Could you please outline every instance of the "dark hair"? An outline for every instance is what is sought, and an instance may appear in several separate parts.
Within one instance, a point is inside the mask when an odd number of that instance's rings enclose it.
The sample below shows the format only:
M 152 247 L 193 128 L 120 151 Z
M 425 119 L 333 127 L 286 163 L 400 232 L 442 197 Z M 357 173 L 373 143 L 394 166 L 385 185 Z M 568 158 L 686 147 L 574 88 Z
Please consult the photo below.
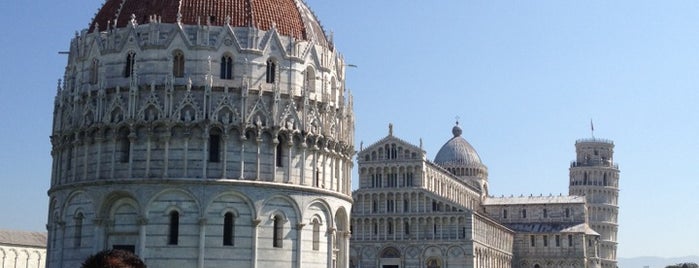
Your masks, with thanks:
M 148 268 L 145 264 L 138 256 L 133 253 L 129 251 L 114 249 L 110 250 L 105 250 L 98 253 L 87 258 L 82 264 L 81 268 Z

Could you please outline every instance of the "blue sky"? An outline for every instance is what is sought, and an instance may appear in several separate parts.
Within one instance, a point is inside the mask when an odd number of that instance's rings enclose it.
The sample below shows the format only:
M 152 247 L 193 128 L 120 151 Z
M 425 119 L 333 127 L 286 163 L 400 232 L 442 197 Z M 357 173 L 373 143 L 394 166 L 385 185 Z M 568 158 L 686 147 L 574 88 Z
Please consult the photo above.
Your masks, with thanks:
M 360 66 L 348 70 L 347 86 L 353 91 L 355 101 L 357 148 L 361 140 L 368 145 L 388 134 L 388 123 L 394 123 L 394 134 L 417 145 L 421 137 L 430 159 L 451 136 L 451 128 L 458 115 L 466 138 L 472 143 L 489 169 L 490 190 L 493 195 L 566 194 L 569 162 L 575 158 L 574 145 L 576 139 L 590 137 L 590 119 L 594 120 L 595 136 L 616 141 L 615 158 L 621 169 L 619 257 L 699 255 L 699 196 L 699 175 L 697 169 L 699 143 L 699 1 L 433 1 L 307 0 L 328 32 L 333 31 L 336 45 L 348 62 Z M 45 230 L 51 160 L 49 138 L 57 79 L 63 76 L 66 58 L 56 52 L 66 50 L 75 31 L 86 27 L 102 1 L 0 1 L 0 23 L 5 31 L 0 38 L 0 80 L 0 121 L 4 126 L 0 134 L 0 178 L 3 182 L 0 192 L 0 228 L 36 230 Z

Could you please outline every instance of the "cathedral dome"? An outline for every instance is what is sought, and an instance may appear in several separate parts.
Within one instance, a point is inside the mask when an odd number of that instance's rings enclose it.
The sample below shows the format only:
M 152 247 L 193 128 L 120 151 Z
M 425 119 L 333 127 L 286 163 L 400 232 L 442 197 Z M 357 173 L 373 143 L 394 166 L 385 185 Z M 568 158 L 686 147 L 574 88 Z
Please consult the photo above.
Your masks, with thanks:
M 481 160 L 478 154 L 468 141 L 461 136 L 463 131 L 459 126 L 458 123 L 453 127 L 452 132 L 454 136 L 441 147 L 434 160 L 435 163 L 444 167 L 451 166 L 449 167 L 458 166 L 482 166 Z
M 115 26 L 119 28 L 124 27 L 133 21 L 139 24 L 145 24 L 155 20 L 164 23 L 173 23 L 180 22 L 187 25 L 211 25 L 218 26 L 229 25 L 233 27 L 252 27 L 266 31 L 275 28 L 282 35 L 289 36 L 303 40 L 315 40 L 318 44 L 329 47 L 328 39 L 315 16 L 302 0 L 219 0 L 215 1 L 203 0 L 107 0 L 98 12 L 90 25 L 90 32 L 96 28 L 102 31 Z

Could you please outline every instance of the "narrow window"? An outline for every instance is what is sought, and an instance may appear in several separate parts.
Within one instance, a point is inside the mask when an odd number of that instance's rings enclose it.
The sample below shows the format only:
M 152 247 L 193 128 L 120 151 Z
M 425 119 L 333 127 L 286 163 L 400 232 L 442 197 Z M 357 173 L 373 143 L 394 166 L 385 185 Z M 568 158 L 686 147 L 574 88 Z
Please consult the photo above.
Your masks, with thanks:
M 313 226 L 313 249 L 314 251 L 318 251 L 319 250 L 320 240 L 320 224 L 318 220 L 316 219 L 314 219 L 312 224 Z
M 269 59 L 267 60 L 266 71 L 266 82 L 269 83 L 275 83 L 276 71 L 276 63 L 273 59 Z
M 543 209 L 543 217 L 546 218 L 547 218 L 548 214 L 547 216 L 547 209 Z
M 98 80 L 99 65 L 99 61 L 97 59 L 93 59 L 90 69 L 90 80 L 89 78 L 90 84 L 94 85 L 97 84 Z
M 543 237 L 543 246 L 546 247 L 548 246 L 548 237 L 549 236 L 545 235 Z
M 386 202 L 387 208 L 387 212 L 394 212 L 394 200 L 387 200 L 387 204 Z
M 168 239 L 168 244 L 171 245 L 177 245 L 178 243 L 179 231 L 179 212 L 173 210 L 170 214 L 169 230 Z
M 233 246 L 234 244 L 235 222 L 234 214 L 231 212 L 227 212 L 224 217 L 223 241 L 223 246 Z
M 527 218 L 527 213 L 526 209 L 523 209 L 522 212 L 522 218 Z
M 573 246 L 573 237 L 572 235 L 568 235 L 568 246 L 571 247 Z
M 404 227 L 404 234 L 409 235 L 410 233 L 410 229 L 409 222 L 405 221 L 404 224 L 403 229 Z
M 377 201 L 375 200 L 373 200 L 372 203 L 372 211 L 373 213 L 377 213 L 378 207 Z
M 71 170 L 72 168 L 72 164 L 73 148 L 71 147 L 70 146 L 65 155 L 66 157 L 66 168 L 67 170 Z
M 275 163 L 277 167 L 283 167 L 283 156 L 284 152 L 283 148 L 284 148 L 282 139 L 278 139 L 279 141 L 279 142 L 276 147 L 276 152 Z
M 373 228 L 373 234 L 376 235 L 378 234 L 378 224 L 376 223 L 374 223 Z
M 607 186 L 608 182 L 607 184 L 607 175 L 605 172 L 603 175 L 603 186 Z
M 316 184 L 313 186 L 317 187 L 320 187 L 320 171 L 316 171 L 315 174 L 314 184 Z
M 82 233 L 83 221 L 84 217 L 82 213 L 78 213 L 74 219 L 75 220 L 74 225 L 74 247 L 78 249 L 81 245 Z
M 128 163 L 130 159 L 130 148 L 131 144 L 128 131 L 124 130 L 122 130 L 119 138 L 120 154 L 119 161 L 122 163 Z
M 184 54 L 180 51 L 175 51 L 173 54 L 173 76 L 176 77 L 184 77 L 184 65 L 185 63 L 184 58 Z
M 556 235 L 555 238 L 555 243 L 556 247 L 560 247 L 560 235 Z
M 215 134 L 211 134 L 209 138 L 209 162 L 212 162 L 216 163 L 220 162 L 220 135 Z
M 507 219 L 508 215 L 508 213 L 507 209 L 504 209 L 503 212 L 503 218 L 506 219 Z
M 592 245 L 592 239 L 588 239 L 588 246 L 591 247 Z
M 283 225 L 282 220 L 280 216 L 276 216 L 274 217 L 273 230 L 273 247 L 278 248 L 282 248 L 283 244 Z
M 225 80 L 229 80 L 233 79 L 233 60 L 231 56 L 229 55 L 225 55 L 221 57 L 220 70 L 220 78 Z
M 388 221 L 387 224 L 387 233 L 390 235 L 394 234 L 393 233 L 393 223 L 392 221 Z
M 305 79 L 306 89 L 310 92 L 315 92 L 315 73 L 312 67 L 308 66 L 305 73 Z
M 131 51 L 127 54 L 126 62 L 124 70 L 124 77 L 130 77 L 132 74 L 134 68 L 135 56 L 135 52 Z
M 571 209 L 567 208 L 565 210 L 565 216 L 566 218 L 570 217 L 570 210 Z
M 406 199 L 404 199 L 403 202 L 403 212 L 409 212 L 409 201 Z
M 536 243 L 535 244 L 536 240 L 534 235 L 531 235 L 530 238 L 530 243 L 531 247 L 535 247 Z

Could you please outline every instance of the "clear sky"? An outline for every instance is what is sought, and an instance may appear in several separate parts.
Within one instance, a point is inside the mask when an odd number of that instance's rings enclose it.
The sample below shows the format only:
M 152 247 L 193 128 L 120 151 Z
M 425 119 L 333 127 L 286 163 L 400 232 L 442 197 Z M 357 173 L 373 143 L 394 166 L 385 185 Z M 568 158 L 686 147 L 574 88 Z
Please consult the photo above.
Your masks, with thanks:
M 621 170 L 619 257 L 699 255 L 699 164 L 699 1 L 559 1 L 481 1 L 447 0 L 437 1 L 307 0 L 328 32 L 333 31 L 336 45 L 348 62 L 360 67 L 348 69 L 348 85 L 355 97 L 357 149 L 361 140 L 367 146 L 388 134 L 388 123 L 394 123 L 394 134 L 415 144 L 422 138 L 430 159 L 451 136 L 451 129 L 458 115 L 466 138 L 474 146 L 489 169 L 490 190 L 493 195 L 566 194 L 569 162 L 575 158 L 574 144 L 576 139 L 590 137 L 590 119 L 594 119 L 595 137 L 615 140 L 615 158 Z M 63 76 L 66 58 L 56 52 L 67 50 L 74 31 L 85 28 L 103 1 L 94 0 L 34 1 L 6 1 L 0 1 L 2 33 L 0 37 L 0 119 L 2 123 L 0 159 L 0 228 L 44 231 L 47 212 L 47 194 L 51 164 L 49 139 L 57 80 Z

